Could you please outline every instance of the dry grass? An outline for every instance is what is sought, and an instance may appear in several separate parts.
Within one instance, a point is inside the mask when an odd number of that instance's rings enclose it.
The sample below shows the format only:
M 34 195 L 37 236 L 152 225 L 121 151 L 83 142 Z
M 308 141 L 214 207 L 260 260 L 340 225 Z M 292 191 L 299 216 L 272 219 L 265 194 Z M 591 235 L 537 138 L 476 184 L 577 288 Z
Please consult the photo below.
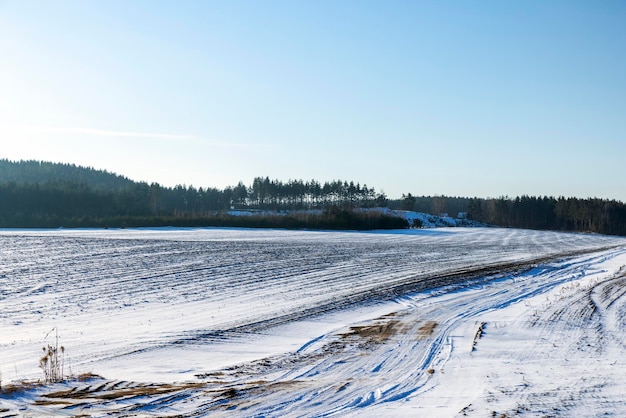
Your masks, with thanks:
M 53 332 L 55 332 L 55 343 L 43 347 L 44 356 L 39 359 L 39 365 L 44 374 L 44 383 L 55 383 L 63 381 L 64 377 L 64 360 L 65 346 L 59 346 L 59 340 L 58 329 L 56 326 L 43 338 L 45 339 Z
M 33 404 L 39 406 L 57 406 L 68 405 L 72 405 L 75 403 L 67 400 L 50 400 L 38 399 L 40 400 L 36 400 Z
M 150 396 L 165 394 L 180 391 L 187 389 L 196 389 L 204 386 L 204 383 L 189 383 L 177 385 L 173 384 L 154 385 L 138 386 L 122 388 L 116 388 L 111 390 L 107 390 L 102 386 L 93 389 L 89 387 L 84 389 L 73 388 L 69 390 L 53 392 L 41 395 L 48 399 L 54 399 L 56 403 L 60 403 L 66 399 L 82 400 L 87 399 L 110 400 L 126 399 L 135 397 Z
M 3 385 L 0 389 L 0 394 L 5 396 L 9 396 L 33 389 L 39 387 L 43 386 L 41 382 L 35 381 L 21 381 Z
M 80 382 L 85 382 L 89 380 L 96 379 L 100 379 L 103 377 L 96 374 L 89 372 L 85 373 L 83 373 L 76 376 L 75 380 L 79 381 Z

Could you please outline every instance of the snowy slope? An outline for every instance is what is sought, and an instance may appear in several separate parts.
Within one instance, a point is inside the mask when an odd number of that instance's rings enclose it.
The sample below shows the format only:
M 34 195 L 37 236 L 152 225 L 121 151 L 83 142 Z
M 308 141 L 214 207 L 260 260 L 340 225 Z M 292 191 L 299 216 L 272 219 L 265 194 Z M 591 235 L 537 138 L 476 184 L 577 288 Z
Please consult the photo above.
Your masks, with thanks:
M 361 212 L 374 212 L 405 219 L 412 225 L 414 220 L 419 220 L 422 228 L 459 227 L 484 227 L 485 225 L 472 220 L 455 218 L 448 216 L 438 216 L 420 212 L 401 210 L 394 210 L 384 207 L 377 207 L 375 208 L 357 208 L 356 211 Z M 312 210 L 283 211 L 261 210 L 231 210 L 226 213 L 232 216 L 285 216 L 291 214 L 308 214 L 319 215 L 324 212 L 318 209 Z
M 624 302 L 619 292 L 620 266 L 626 265 L 626 240 L 617 237 L 483 228 L 392 232 L 388 233 L 331 233 L 213 229 L 24 231 L 2 231 L 2 269 L 0 273 L 0 365 L 4 381 L 38 377 L 37 362 L 45 334 L 57 325 L 74 372 L 95 372 L 108 378 L 85 383 L 71 382 L 0 398 L 0 411 L 24 408 L 36 413 L 91 411 L 97 415 L 106 411 L 127 414 L 131 407 L 144 414 L 216 414 L 228 408 L 240 415 L 306 416 L 358 414 L 452 416 L 462 411 L 478 416 L 522 407 L 546 412 L 551 404 L 536 401 L 554 386 L 544 374 L 573 358 L 589 361 L 589 366 L 605 364 L 591 386 L 605 382 L 606 411 L 626 411 L 613 392 L 623 383 L 617 373 L 609 374 L 611 363 L 622 371 L 623 344 L 614 336 L 622 333 Z M 436 287 L 445 284 L 432 278 L 539 259 L 545 256 L 615 246 L 622 247 L 536 267 L 530 271 L 515 270 L 491 279 L 475 277 L 471 286 Z M 561 394 L 586 398 L 599 394 L 563 369 Z M 579 343 L 582 329 L 594 330 L 589 341 L 602 349 L 594 351 Z M 385 289 L 413 289 L 415 293 L 385 293 Z M 520 387 L 518 370 L 532 385 Z M 59 393 L 72 387 L 83 395 Z M 598 307 L 585 314 L 590 299 Z M 483 333 L 473 345 L 479 327 Z M 564 342 L 561 350 L 552 346 Z

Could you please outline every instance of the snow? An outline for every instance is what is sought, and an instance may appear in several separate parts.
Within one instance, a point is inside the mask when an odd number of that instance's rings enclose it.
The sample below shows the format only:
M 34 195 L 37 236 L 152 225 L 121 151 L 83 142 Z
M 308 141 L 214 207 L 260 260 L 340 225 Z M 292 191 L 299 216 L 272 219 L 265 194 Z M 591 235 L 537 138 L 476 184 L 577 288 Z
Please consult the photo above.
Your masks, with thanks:
M 421 228 L 434 228 L 457 227 L 483 227 L 486 226 L 476 221 L 467 219 L 467 214 L 463 212 L 459 213 L 460 217 L 456 218 L 451 217 L 446 214 L 443 214 L 444 216 L 433 215 L 421 212 L 402 210 L 394 210 L 387 208 L 370 208 L 361 210 L 365 211 L 376 212 L 391 216 L 403 218 L 407 220 L 411 226 L 415 220 L 419 220 L 421 224 Z
M 422 228 L 459 227 L 484 227 L 484 225 L 476 221 L 467 219 L 467 212 L 460 212 L 458 218 L 451 217 L 446 214 L 438 215 L 433 215 L 421 212 L 402 210 L 394 210 L 384 207 L 376 207 L 374 208 L 360 208 L 354 209 L 358 212 L 371 212 L 384 214 L 390 216 L 399 217 L 407 220 L 411 226 L 414 220 L 420 220 Z M 243 209 L 241 210 L 229 210 L 227 214 L 233 216 L 284 216 L 292 214 L 304 214 L 319 215 L 323 213 L 322 209 L 300 210 L 284 210 L 280 211 L 270 210 L 259 210 Z
M 565 415 L 569 416 L 624 415 L 626 404 L 621 395 L 626 384 L 626 323 L 626 238 L 491 228 L 460 228 L 360 233 L 265 230 L 160 228 L 124 230 L 0 230 L 0 368 L 3 385 L 41 377 L 38 362 L 45 335 L 56 326 L 73 373 L 93 372 L 105 377 L 86 382 L 71 381 L 0 397 L 0 416 L 20 411 L 35 415 L 87 412 L 96 415 L 134 411 L 145 415 L 218 414 L 224 411 L 241 416 L 434 416 Z M 69 388 L 89 396 L 58 394 Z
M 609 317 L 583 321 L 579 315 L 594 315 L 590 306 L 581 308 L 581 297 L 614 280 L 624 281 L 623 268 L 626 262 L 626 249 L 583 257 L 551 266 L 559 269 L 536 269 L 519 276 L 510 277 L 480 289 L 456 292 L 453 297 L 446 295 L 429 299 L 427 303 L 446 313 L 431 313 L 446 322 L 445 343 L 439 345 L 430 365 L 435 371 L 429 381 L 402 402 L 383 404 L 369 410 L 362 416 L 454 416 L 458 414 L 473 416 L 513 416 L 524 413 L 534 416 L 575 416 L 622 415 L 626 407 L 622 393 L 626 384 L 623 336 L 624 323 Z M 600 303 L 597 308 L 601 315 L 613 311 Z M 478 340 L 474 340 L 479 327 L 485 330 Z M 429 309 L 422 305 L 422 314 Z M 596 328 L 601 324 L 607 329 Z

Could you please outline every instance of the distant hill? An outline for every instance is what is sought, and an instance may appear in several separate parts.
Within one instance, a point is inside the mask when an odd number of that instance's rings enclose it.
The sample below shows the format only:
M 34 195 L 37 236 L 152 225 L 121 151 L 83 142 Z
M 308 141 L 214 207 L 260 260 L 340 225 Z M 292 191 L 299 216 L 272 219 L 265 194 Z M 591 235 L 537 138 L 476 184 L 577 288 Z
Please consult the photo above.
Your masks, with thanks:
M 18 185 L 33 184 L 42 185 L 53 183 L 70 183 L 83 185 L 95 191 L 117 191 L 128 188 L 136 184 L 136 183 L 125 177 L 102 170 L 68 164 L 29 160 L 25 161 L 11 161 L 7 159 L 0 159 L 0 184 L 15 183 Z
M 10 161 L 3 158 L 0 162 L 0 228 L 59 227 L 219 226 L 330 229 L 384 229 L 409 227 L 405 219 L 380 213 L 356 213 L 351 209 L 374 201 L 374 190 L 357 184 L 338 181 L 326 184 L 328 190 L 323 195 L 321 184 L 308 184 L 308 196 L 303 181 L 282 182 L 259 178 L 248 188 L 240 182 L 237 186 L 223 189 L 186 187 L 181 185 L 172 188 L 160 186 L 156 183 L 135 182 L 125 177 L 104 171 L 68 164 L 34 161 Z M 309 214 L 284 216 L 232 216 L 226 212 L 235 205 L 247 207 L 271 206 L 275 209 L 286 207 L 300 208 L 313 204 L 312 186 L 318 191 L 316 205 L 325 205 L 326 210 L 316 215 Z M 296 187 L 303 190 L 294 191 Z

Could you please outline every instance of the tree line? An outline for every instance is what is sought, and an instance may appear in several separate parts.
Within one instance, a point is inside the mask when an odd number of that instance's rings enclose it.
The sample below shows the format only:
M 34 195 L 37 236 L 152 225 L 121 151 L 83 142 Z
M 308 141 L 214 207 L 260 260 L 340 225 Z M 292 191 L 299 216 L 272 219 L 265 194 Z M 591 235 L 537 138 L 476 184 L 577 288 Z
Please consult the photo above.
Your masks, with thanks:
M 223 189 L 186 186 L 164 187 L 156 183 L 135 182 L 108 172 L 66 164 L 31 161 L 14 162 L 0 159 L 0 227 L 36 227 L 165 226 L 246 226 L 341 229 L 407 228 L 407 221 L 379 213 L 354 212 L 352 209 L 382 205 L 387 197 L 371 188 L 352 182 L 338 180 L 322 183 L 316 181 L 290 180 L 286 182 L 258 177 L 248 187 L 241 182 Z M 244 209 L 249 211 L 319 209 L 318 213 L 301 214 L 276 217 L 229 215 L 229 211 Z
M 626 205 L 619 201 L 594 198 L 536 197 L 532 196 L 489 198 L 402 195 L 401 199 L 389 199 L 384 193 L 352 181 L 333 180 L 322 183 L 316 180 L 272 180 L 267 177 L 256 177 L 249 186 L 241 182 L 223 189 L 186 186 L 165 187 L 155 183 L 136 182 L 109 172 L 65 164 L 31 161 L 14 162 L 0 159 L 0 227 L 145 226 L 247 226 L 340 229 L 367 229 L 408 227 L 403 219 L 353 210 L 360 208 L 383 207 L 421 212 L 437 215 L 463 216 L 488 225 L 533 229 L 590 232 L 626 236 Z M 271 217 L 263 216 L 262 210 L 281 212 L 298 210 L 314 212 Z M 233 210 L 257 211 L 258 215 L 245 217 L 228 215 Z
M 41 184 L 18 184 L 11 182 L 0 185 L 0 227 L 110 227 L 189 226 L 256 227 L 327 229 L 395 229 L 409 227 L 406 220 L 381 213 L 353 211 L 357 207 L 340 200 L 318 212 L 297 211 L 274 216 L 266 216 L 259 210 L 254 216 L 238 216 L 231 214 L 231 210 L 250 208 L 241 202 L 237 207 L 231 189 L 218 190 L 179 186 L 172 188 L 165 188 L 155 184 L 138 183 L 118 191 L 101 191 L 91 189 L 83 184 L 68 182 L 49 182 Z M 278 207 L 273 203 L 255 206 L 268 209 Z M 290 209 L 284 203 L 279 209 Z M 294 207 L 301 208 L 297 202 Z
M 626 205 L 620 201 L 594 198 L 581 199 L 579 198 L 522 196 L 514 198 L 503 197 L 496 199 L 470 199 L 468 203 L 468 217 L 487 224 L 519 228 L 584 232 L 590 232 L 614 235 L 626 235 Z
M 511 198 L 506 196 L 497 198 L 474 198 L 439 196 L 413 196 L 409 193 L 394 201 L 389 201 L 389 206 L 395 209 L 412 210 L 437 215 L 446 214 L 455 217 L 460 213 L 468 218 L 488 225 L 517 228 L 579 232 L 589 232 L 613 235 L 626 235 L 626 205 L 620 201 L 596 198 L 583 199 L 579 198 L 522 196 Z

